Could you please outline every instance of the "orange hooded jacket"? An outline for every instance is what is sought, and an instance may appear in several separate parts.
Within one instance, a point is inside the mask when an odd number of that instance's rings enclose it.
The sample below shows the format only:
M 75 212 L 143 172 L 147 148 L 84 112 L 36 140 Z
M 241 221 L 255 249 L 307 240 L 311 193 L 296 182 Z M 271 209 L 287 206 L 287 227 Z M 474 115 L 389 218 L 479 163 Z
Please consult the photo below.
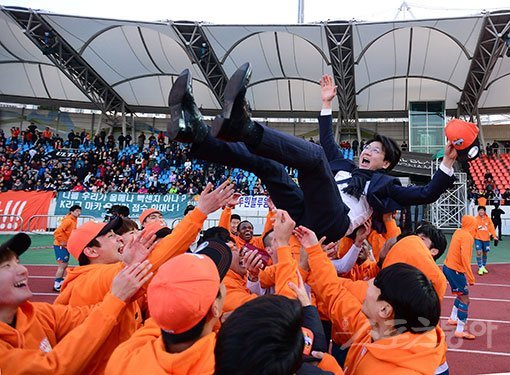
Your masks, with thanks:
M 215 369 L 214 348 L 216 341 L 216 334 L 213 332 L 199 339 L 190 347 L 184 351 L 179 353 L 170 353 L 166 352 L 164 343 L 161 334 L 161 330 L 153 320 L 149 318 L 144 327 L 135 332 L 129 340 L 123 343 L 115 350 L 110 359 L 106 368 L 105 374 L 110 375 L 136 375 L 149 374 L 153 375 L 164 374 L 181 374 L 202 375 L 213 374 Z
M 109 290 L 114 277 L 121 271 L 124 265 L 121 261 L 113 264 L 98 264 L 76 267 L 70 270 L 62 286 L 61 294 L 55 299 L 55 304 L 78 306 L 86 306 L 100 302 L 104 296 Z M 147 258 L 153 266 L 152 271 L 156 272 L 159 267 L 169 259 L 177 255 L 184 253 L 195 240 L 207 216 L 195 208 L 175 227 L 172 233 L 161 240 Z M 126 341 L 141 325 L 142 318 L 139 304 L 135 301 L 128 304 L 124 312 L 119 318 L 119 323 L 103 346 L 101 352 L 87 369 L 88 373 L 102 373 L 113 350 L 122 342 Z
M 71 214 L 67 214 L 63 219 L 61 223 L 54 233 L 54 245 L 66 247 L 67 246 L 67 242 L 72 231 L 76 228 L 77 224 L 77 218 Z
M 110 334 L 125 306 L 123 301 L 109 293 L 104 296 L 103 302 L 93 307 L 75 307 L 25 302 L 17 308 L 15 328 L 0 321 L 0 368 L 4 374 L 47 374 L 51 375 L 88 374 L 84 369 L 101 349 L 103 344 Z
M 415 235 L 410 235 L 397 242 L 390 250 L 383 263 L 382 268 L 384 268 L 396 263 L 406 263 L 415 267 L 425 274 L 432 283 L 441 302 L 446 292 L 447 282 L 445 276 L 434 260 L 429 250 L 425 245 L 422 239 Z
M 353 374 L 364 375 L 381 374 L 421 374 L 426 375 L 433 374 L 435 369 L 441 364 L 446 347 L 444 334 L 439 328 L 420 334 L 416 334 L 408 332 L 373 342 L 370 333 L 371 327 L 368 320 L 361 310 L 362 303 L 349 292 L 337 276 L 333 266 L 319 245 L 306 249 L 309 254 L 310 275 L 309 282 L 317 297 L 325 303 L 330 318 L 335 325 L 343 328 L 350 338 L 350 348 L 345 362 L 344 371 L 346 375 Z
M 477 229 L 477 222 L 474 216 L 465 215 L 462 219 L 461 228 L 456 230 L 453 234 L 445 261 L 446 266 L 451 269 L 465 274 L 468 282 L 472 286 L 475 282 L 475 278 L 470 265 L 474 240 L 474 234 Z

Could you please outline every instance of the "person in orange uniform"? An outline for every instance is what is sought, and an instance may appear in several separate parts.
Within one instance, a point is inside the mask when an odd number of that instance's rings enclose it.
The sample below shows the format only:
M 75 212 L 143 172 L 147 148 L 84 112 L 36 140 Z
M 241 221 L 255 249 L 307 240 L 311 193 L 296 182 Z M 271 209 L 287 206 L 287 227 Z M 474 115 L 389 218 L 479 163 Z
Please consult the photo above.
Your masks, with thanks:
M 317 297 L 325 303 L 330 319 L 350 333 L 352 343 L 345 362 L 344 371 L 346 375 L 383 373 L 394 374 L 432 374 L 439 365 L 446 350 L 444 333 L 437 327 L 440 316 L 440 301 L 430 280 L 418 269 L 408 264 L 397 263 L 382 269 L 375 279 L 369 281 L 364 302 L 360 303 L 344 286 L 337 276 L 333 266 L 322 249 L 315 234 L 305 227 L 297 227 L 295 233 L 308 253 L 310 272 L 308 282 Z
M 81 207 L 78 205 L 74 205 L 70 207 L 69 212 L 63 219 L 61 223 L 54 232 L 54 251 L 58 267 L 56 272 L 53 290 L 59 292 L 61 288 L 61 285 L 64 279 L 66 270 L 68 266 L 69 257 L 69 253 L 67 250 L 67 242 L 71 233 L 77 227 L 77 220 L 81 213 Z
M 275 211 L 273 238 L 277 254 L 278 265 L 275 269 L 275 293 L 294 298 L 296 294 L 288 287 L 288 281 L 297 282 L 297 263 L 292 254 L 292 248 L 289 244 L 295 224 L 286 211 L 280 210 Z M 227 295 L 225 301 L 224 311 L 229 312 L 234 310 L 245 303 L 257 297 L 258 295 L 250 292 L 247 286 L 247 269 L 243 261 L 243 257 L 239 250 L 236 246 L 231 246 L 232 254 L 232 264 L 224 280 L 227 291 Z M 254 257 L 251 262 L 256 264 L 258 258 Z
M 490 217 L 486 214 L 486 210 L 485 206 L 478 206 L 478 214 L 476 218 L 477 229 L 474 237 L 475 239 L 476 256 L 477 262 L 479 268 L 478 273 L 480 276 L 489 272 L 486 268 L 488 252 L 490 251 L 490 242 L 491 236 L 496 240 L 498 240 L 493 223 Z
M 454 232 L 443 268 L 443 271 L 451 287 L 452 293 L 456 295 L 450 318 L 448 324 L 457 326 L 456 328 L 455 337 L 472 340 L 476 337 L 464 330 L 468 316 L 469 296 L 468 284 L 474 286 L 475 280 L 470 264 L 474 240 L 474 235 L 477 230 L 477 221 L 474 216 L 465 215 L 462 219 L 462 226 Z
M 147 255 L 151 244 L 155 237 L 143 232 L 136 234 L 128 244 L 123 244 L 119 237 L 112 230 L 116 221 L 122 219 L 118 218 L 107 224 L 91 222 L 85 224 L 73 231 L 69 240 L 69 249 L 72 255 L 79 260 L 80 266 L 71 270 L 63 284 L 61 293 L 54 303 L 60 304 L 78 306 L 90 305 L 99 302 L 107 291 L 106 287 L 117 273 L 124 267 L 124 263 L 129 264 L 134 260 L 144 259 Z M 153 266 L 154 273 L 167 260 L 177 255 L 184 253 L 195 239 L 200 231 L 207 215 L 215 211 L 225 204 L 233 193 L 233 186 L 226 181 L 213 191 L 211 183 L 207 185 L 200 197 L 196 208 L 187 215 L 174 229 L 171 234 L 160 240 L 148 256 L 148 260 Z M 102 373 L 110 355 L 117 346 L 129 338 L 141 325 L 142 314 L 138 303 L 134 302 L 128 305 L 113 333 L 87 371 L 91 373 Z
M 216 341 L 216 333 L 212 331 L 222 313 L 226 290 L 220 279 L 218 267 L 226 265 L 225 273 L 229 265 L 225 262 L 214 263 L 209 256 L 199 254 L 181 254 L 166 262 L 151 282 L 147 291 L 149 308 L 151 317 L 144 327 L 134 333 L 132 337 L 117 348 L 111 357 L 105 372 L 106 375 L 127 374 L 138 375 L 143 374 L 213 374 L 215 365 L 214 358 L 214 348 Z
M 137 292 L 152 276 L 149 262 L 137 263 L 120 271 L 112 281 L 108 291 L 100 303 L 92 307 L 75 307 L 28 302 L 33 295 L 28 285 L 28 270 L 19 261 L 19 256 L 29 248 L 31 241 L 28 235 L 19 233 L 0 246 L 0 368 L 3 374 L 40 374 L 57 375 L 80 374 L 101 350 L 103 344 L 109 336 L 130 300 Z

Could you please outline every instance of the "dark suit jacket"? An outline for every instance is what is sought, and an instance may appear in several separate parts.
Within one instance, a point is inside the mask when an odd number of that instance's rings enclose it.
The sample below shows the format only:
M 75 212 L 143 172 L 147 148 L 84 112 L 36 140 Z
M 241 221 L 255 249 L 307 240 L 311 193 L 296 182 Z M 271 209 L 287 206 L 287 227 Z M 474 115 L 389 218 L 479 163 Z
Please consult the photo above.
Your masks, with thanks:
M 375 212 L 386 213 L 394 211 L 406 206 L 426 204 L 436 201 L 440 196 L 444 192 L 454 183 L 455 177 L 448 175 L 439 169 L 428 184 L 423 186 L 416 186 L 402 187 L 399 179 L 383 173 L 375 172 L 371 180 L 367 194 L 367 200 Z M 334 175 L 341 170 L 352 172 L 357 167 L 352 160 L 344 159 L 337 144 L 335 142 L 332 130 L 332 116 L 319 116 L 320 143 L 324 150 Z

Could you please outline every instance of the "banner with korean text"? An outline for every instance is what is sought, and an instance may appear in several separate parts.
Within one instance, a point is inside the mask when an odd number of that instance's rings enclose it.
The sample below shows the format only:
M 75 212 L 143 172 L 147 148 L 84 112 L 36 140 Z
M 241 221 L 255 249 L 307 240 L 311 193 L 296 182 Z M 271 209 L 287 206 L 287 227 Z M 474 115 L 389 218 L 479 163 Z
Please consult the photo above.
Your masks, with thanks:
M 82 206 L 82 215 L 87 215 L 102 219 L 106 214 L 106 210 L 113 205 L 123 205 L 129 207 L 130 213 L 130 217 L 136 219 L 146 208 L 154 208 L 159 210 L 163 215 L 165 219 L 170 219 L 182 217 L 185 209 L 188 204 L 194 204 L 194 198 L 188 195 L 170 194 L 163 195 L 151 194 L 123 193 L 105 193 L 83 192 L 59 192 L 57 198 L 55 209 L 55 215 L 64 215 L 68 213 L 70 207 L 76 204 Z

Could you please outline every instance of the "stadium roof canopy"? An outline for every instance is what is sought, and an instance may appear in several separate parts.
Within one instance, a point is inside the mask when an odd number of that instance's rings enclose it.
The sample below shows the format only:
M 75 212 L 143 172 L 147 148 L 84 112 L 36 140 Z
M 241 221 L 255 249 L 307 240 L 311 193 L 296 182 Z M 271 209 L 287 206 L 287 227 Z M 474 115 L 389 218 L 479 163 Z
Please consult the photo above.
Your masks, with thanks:
M 315 117 L 321 106 L 319 79 L 324 74 L 333 74 L 339 89 L 335 108 L 344 120 L 358 117 L 392 117 L 407 116 L 409 101 L 444 100 L 449 114 L 510 113 L 510 57 L 506 57 L 508 46 L 505 42 L 510 31 L 510 11 L 502 11 L 461 18 L 435 19 L 371 23 L 335 21 L 312 24 L 284 25 L 218 25 L 193 22 L 137 22 L 63 15 L 14 7 L 2 7 L 0 14 L 0 101 L 99 109 L 116 114 L 124 109 L 129 112 L 168 113 L 167 99 L 172 83 L 184 68 L 192 70 L 195 99 L 205 114 L 217 114 L 228 77 L 244 62 L 252 63 L 253 73 L 247 96 L 255 117 Z

